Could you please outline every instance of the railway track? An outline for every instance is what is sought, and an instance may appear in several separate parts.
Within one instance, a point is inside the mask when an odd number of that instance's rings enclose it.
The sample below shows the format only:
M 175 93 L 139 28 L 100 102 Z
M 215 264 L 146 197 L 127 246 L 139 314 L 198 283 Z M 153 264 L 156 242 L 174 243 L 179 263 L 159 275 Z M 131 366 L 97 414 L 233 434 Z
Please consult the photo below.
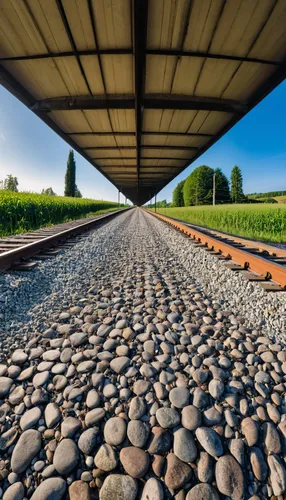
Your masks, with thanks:
M 152 215 L 170 225 L 192 239 L 194 244 L 201 247 L 219 259 L 226 261 L 225 265 L 230 269 L 236 272 L 241 272 L 247 280 L 258 282 L 267 291 L 286 291 L 286 250 L 281 249 L 262 243 L 224 234 L 218 231 L 202 228 L 170 217 L 147 210 Z
M 130 209 L 122 209 L 120 210 L 96 216 L 92 216 L 65 223 L 43 228 L 38 230 L 10 237 L 4 237 L 0 239 L 0 271 L 5 271 L 9 269 L 20 271 L 30 270 L 37 265 L 36 261 L 30 261 L 31 258 L 40 259 L 53 258 L 63 247 L 58 248 L 61 245 L 69 246 L 72 242 L 70 238 L 77 236 L 88 231 L 101 224 L 110 220 L 120 213 Z

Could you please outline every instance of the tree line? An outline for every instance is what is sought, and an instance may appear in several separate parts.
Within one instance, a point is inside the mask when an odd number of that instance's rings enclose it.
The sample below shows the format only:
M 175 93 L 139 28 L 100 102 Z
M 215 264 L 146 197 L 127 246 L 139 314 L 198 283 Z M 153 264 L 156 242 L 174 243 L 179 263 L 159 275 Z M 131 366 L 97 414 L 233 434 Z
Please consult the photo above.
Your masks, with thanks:
M 64 196 L 82 198 L 82 195 L 76 184 L 76 164 L 74 156 L 74 151 L 70 149 L 68 157 L 65 178 L 65 183 Z M 8 174 L 5 179 L 0 181 L 0 190 L 6 190 L 14 192 L 18 192 L 18 187 L 19 185 L 18 178 L 13 176 L 12 174 Z M 53 191 L 52 186 L 46 189 L 42 189 L 41 194 L 51 196 L 56 196 L 57 194 Z
M 205 165 L 198 167 L 184 180 L 178 183 L 173 192 L 172 206 L 180 207 L 183 206 L 208 205 L 212 203 L 213 199 L 213 190 L 215 184 L 215 203 L 221 204 L 224 203 L 239 203 L 247 200 L 243 192 L 243 179 L 241 170 L 237 165 L 232 169 L 231 176 L 231 184 L 220 168 L 213 169 Z
M 276 191 L 261 193 L 252 193 L 248 195 L 249 198 L 253 198 L 254 199 L 259 198 L 257 199 L 264 197 L 262 198 L 286 196 L 286 192 L 285 190 L 283 191 Z

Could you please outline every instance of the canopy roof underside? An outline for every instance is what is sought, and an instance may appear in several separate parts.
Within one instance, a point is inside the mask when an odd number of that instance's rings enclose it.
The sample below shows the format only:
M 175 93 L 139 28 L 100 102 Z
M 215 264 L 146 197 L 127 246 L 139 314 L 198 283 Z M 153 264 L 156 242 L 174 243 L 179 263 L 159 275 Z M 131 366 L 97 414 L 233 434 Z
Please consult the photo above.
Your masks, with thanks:
M 0 83 L 24 103 L 137 205 L 145 203 L 195 160 L 284 79 L 286 70 L 286 0 L 0 0 Z

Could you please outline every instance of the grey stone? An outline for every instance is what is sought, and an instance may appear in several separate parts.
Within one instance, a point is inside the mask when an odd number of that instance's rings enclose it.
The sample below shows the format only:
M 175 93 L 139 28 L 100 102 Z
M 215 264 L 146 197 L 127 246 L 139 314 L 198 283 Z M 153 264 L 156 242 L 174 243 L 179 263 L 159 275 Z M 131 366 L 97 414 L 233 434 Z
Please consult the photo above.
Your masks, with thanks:
M 189 405 L 190 393 L 188 389 L 184 387 L 176 387 L 171 390 L 169 394 L 169 397 L 171 404 L 177 408 L 182 408 Z
M 3 496 L 3 500 L 22 500 L 24 497 L 24 493 L 25 493 L 23 484 L 20 482 L 15 482 L 15 483 L 8 487 L 5 492 Z
M 236 460 L 230 455 L 224 455 L 217 460 L 215 471 L 215 475 L 217 487 L 220 493 L 230 497 L 234 500 L 240 500 L 243 498 L 245 489 L 243 472 L 240 466 Z
M 264 456 L 261 450 L 257 447 L 253 447 L 252 449 L 251 447 L 250 457 L 250 461 L 253 473 L 258 481 L 265 481 L 267 477 L 268 473 L 268 468 L 266 463 L 264 459 Z
M 25 471 L 30 464 L 33 459 L 39 452 L 41 448 L 41 435 L 39 431 L 30 429 L 23 432 L 20 437 L 13 451 L 11 461 L 11 468 L 14 473 L 20 474 Z
M 275 425 L 271 422 L 267 422 L 262 425 L 264 440 L 264 446 L 267 454 L 273 454 L 271 453 L 277 454 L 281 453 L 281 442 L 279 434 Z
M 36 407 L 34 407 L 24 413 L 20 420 L 20 426 L 23 431 L 24 431 L 31 428 L 35 426 L 41 417 L 41 412 L 40 408 Z
M 88 338 L 88 334 L 84 332 L 78 332 L 76 333 L 75 333 L 70 336 L 70 340 L 71 344 L 73 347 L 77 347 L 87 342 Z
M 27 353 L 26 353 L 22 350 L 15 350 L 11 357 L 11 361 L 16 364 L 22 365 L 23 364 L 27 361 L 28 357 Z
M 196 436 L 198 440 L 201 445 L 211 456 L 216 457 L 217 457 L 223 454 L 223 449 L 222 445 L 221 440 L 218 434 L 212 429 L 204 427 L 201 427 L 196 430 Z
M 166 430 L 160 427 L 153 427 L 151 430 L 148 451 L 151 454 L 163 454 L 169 451 L 171 447 L 171 437 L 170 433 Z
M 58 473 L 62 475 L 66 475 L 70 473 L 76 466 L 78 462 L 79 458 L 78 448 L 77 447 L 73 440 L 69 439 L 63 439 L 56 448 L 53 459 L 53 464 Z
M 224 383 L 218 380 L 214 379 L 210 381 L 208 388 L 209 392 L 214 399 L 219 400 L 223 394 L 224 392 Z
M 192 405 L 191 405 L 184 407 L 182 410 L 181 418 L 181 422 L 184 427 L 189 430 L 195 431 L 201 424 L 201 413 L 198 409 L 198 408 Z
M 174 442 L 173 449 L 176 456 L 181 460 L 188 463 L 192 462 L 196 459 L 197 455 L 197 450 L 196 445 L 193 438 L 192 432 L 184 428 L 181 428 L 174 432 Z
M 128 415 L 131 420 L 136 420 L 142 418 L 146 411 L 146 405 L 144 399 L 141 397 L 136 397 L 131 400 L 129 408 L 129 413 Z
M 92 427 L 92 428 L 85 430 L 80 436 L 78 442 L 78 447 L 82 453 L 89 456 L 93 454 L 94 450 L 98 445 L 100 442 L 100 433 L 98 428 L 96 427 Z
M 61 433 L 62 437 L 67 438 L 71 438 L 75 435 L 78 430 L 82 429 L 82 425 L 80 420 L 74 417 L 69 416 L 71 417 L 68 417 L 64 420 L 63 421 L 61 425 Z
M 95 408 L 88 412 L 85 417 L 85 422 L 87 427 L 91 427 L 95 424 L 103 419 L 105 415 L 105 410 L 102 408 Z
M 162 428 L 170 428 L 174 427 L 180 423 L 180 416 L 177 410 L 173 408 L 165 407 L 158 409 L 156 413 L 156 418 L 159 424 Z
M 256 444 L 258 440 L 259 436 L 259 428 L 257 422 L 252 419 L 251 417 L 246 417 L 248 418 L 243 419 L 241 423 L 241 429 L 246 439 L 249 446 L 252 446 Z
M 219 500 L 220 497 L 214 487 L 208 484 L 198 484 L 190 489 L 186 497 L 186 500 Z
M 48 478 L 41 483 L 36 489 L 31 498 L 31 500 L 61 500 L 65 494 L 66 490 L 66 482 L 61 478 Z
M 268 457 L 268 463 L 270 471 L 270 480 L 274 495 L 278 497 L 278 496 L 283 495 L 286 491 L 286 471 L 285 466 L 279 456 L 273 454 Z
M 7 377 L 0 377 L 0 398 L 4 397 L 9 391 L 13 383 L 13 381 L 11 378 Z
M 150 429 L 148 424 L 139 420 L 132 420 L 128 423 L 127 430 L 127 436 L 132 445 L 141 448 L 143 448 L 147 441 L 149 435 Z
M 163 488 L 161 484 L 158 480 L 158 479 L 152 477 L 146 481 L 140 500 L 164 500 L 164 493 Z
M 116 468 L 116 467 L 118 463 L 118 458 L 115 452 L 112 447 L 108 444 L 104 443 L 99 449 L 96 454 L 94 458 L 94 463 L 96 467 L 106 472 L 108 472 Z
M 18 434 L 18 430 L 16 427 L 12 427 L 2 434 L 1 433 L 0 440 L 0 449 L 1 451 L 5 451 L 7 449 L 14 443 L 17 438 Z
M 109 419 L 108 419 L 104 427 L 104 438 L 107 443 L 114 446 L 117 446 L 123 442 L 126 436 L 126 423 L 124 419 L 120 417 L 113 417 Z
M 123 373 L 126 368 L 130 365 L 130 360 L 128 357 L 124 356 L 119 356 L 121 357 L 117 357 L 111 360 L 110 364 L 110 368 L 118 374 Z
M 48 428 L 52 428 L 60 421 L 61 417 L 61 413 L 59 407 L 56 403 L 49 403 L 46 407 L 44 412 L 46 424 Z
M 212 481 L 214 473 L 214 459 L 206 452 L 201 451 L 200 454 L 197 466 L 197 473 L 199 481 L 203 483 L 212 483 Z

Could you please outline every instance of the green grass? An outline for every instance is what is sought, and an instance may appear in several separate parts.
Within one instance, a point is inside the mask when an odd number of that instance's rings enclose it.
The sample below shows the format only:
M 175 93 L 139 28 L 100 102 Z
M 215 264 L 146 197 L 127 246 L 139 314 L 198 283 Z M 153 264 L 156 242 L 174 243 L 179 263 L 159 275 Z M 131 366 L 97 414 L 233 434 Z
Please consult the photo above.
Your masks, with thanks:
M 187 222 L 227 232 L 236 235 L 267 241 L 286 243 L 286 205 L 280 204 L 235 204 L 233 205 L 204 206 L 158 209 L 157 211 L 161 214 L 180 219 Z
M 91 214 L 98 214 L 117 209 L 117 203 L 108 201 L 79 198 L 74 198 L 55 196 L 53 197 L 39 194 L 25 193 L 16 193 L 2 190 L 0 193 L 0 236 L 5 236 L 24 232 L 42 227 L 60 223 L 75 219 L 84 217 Z

